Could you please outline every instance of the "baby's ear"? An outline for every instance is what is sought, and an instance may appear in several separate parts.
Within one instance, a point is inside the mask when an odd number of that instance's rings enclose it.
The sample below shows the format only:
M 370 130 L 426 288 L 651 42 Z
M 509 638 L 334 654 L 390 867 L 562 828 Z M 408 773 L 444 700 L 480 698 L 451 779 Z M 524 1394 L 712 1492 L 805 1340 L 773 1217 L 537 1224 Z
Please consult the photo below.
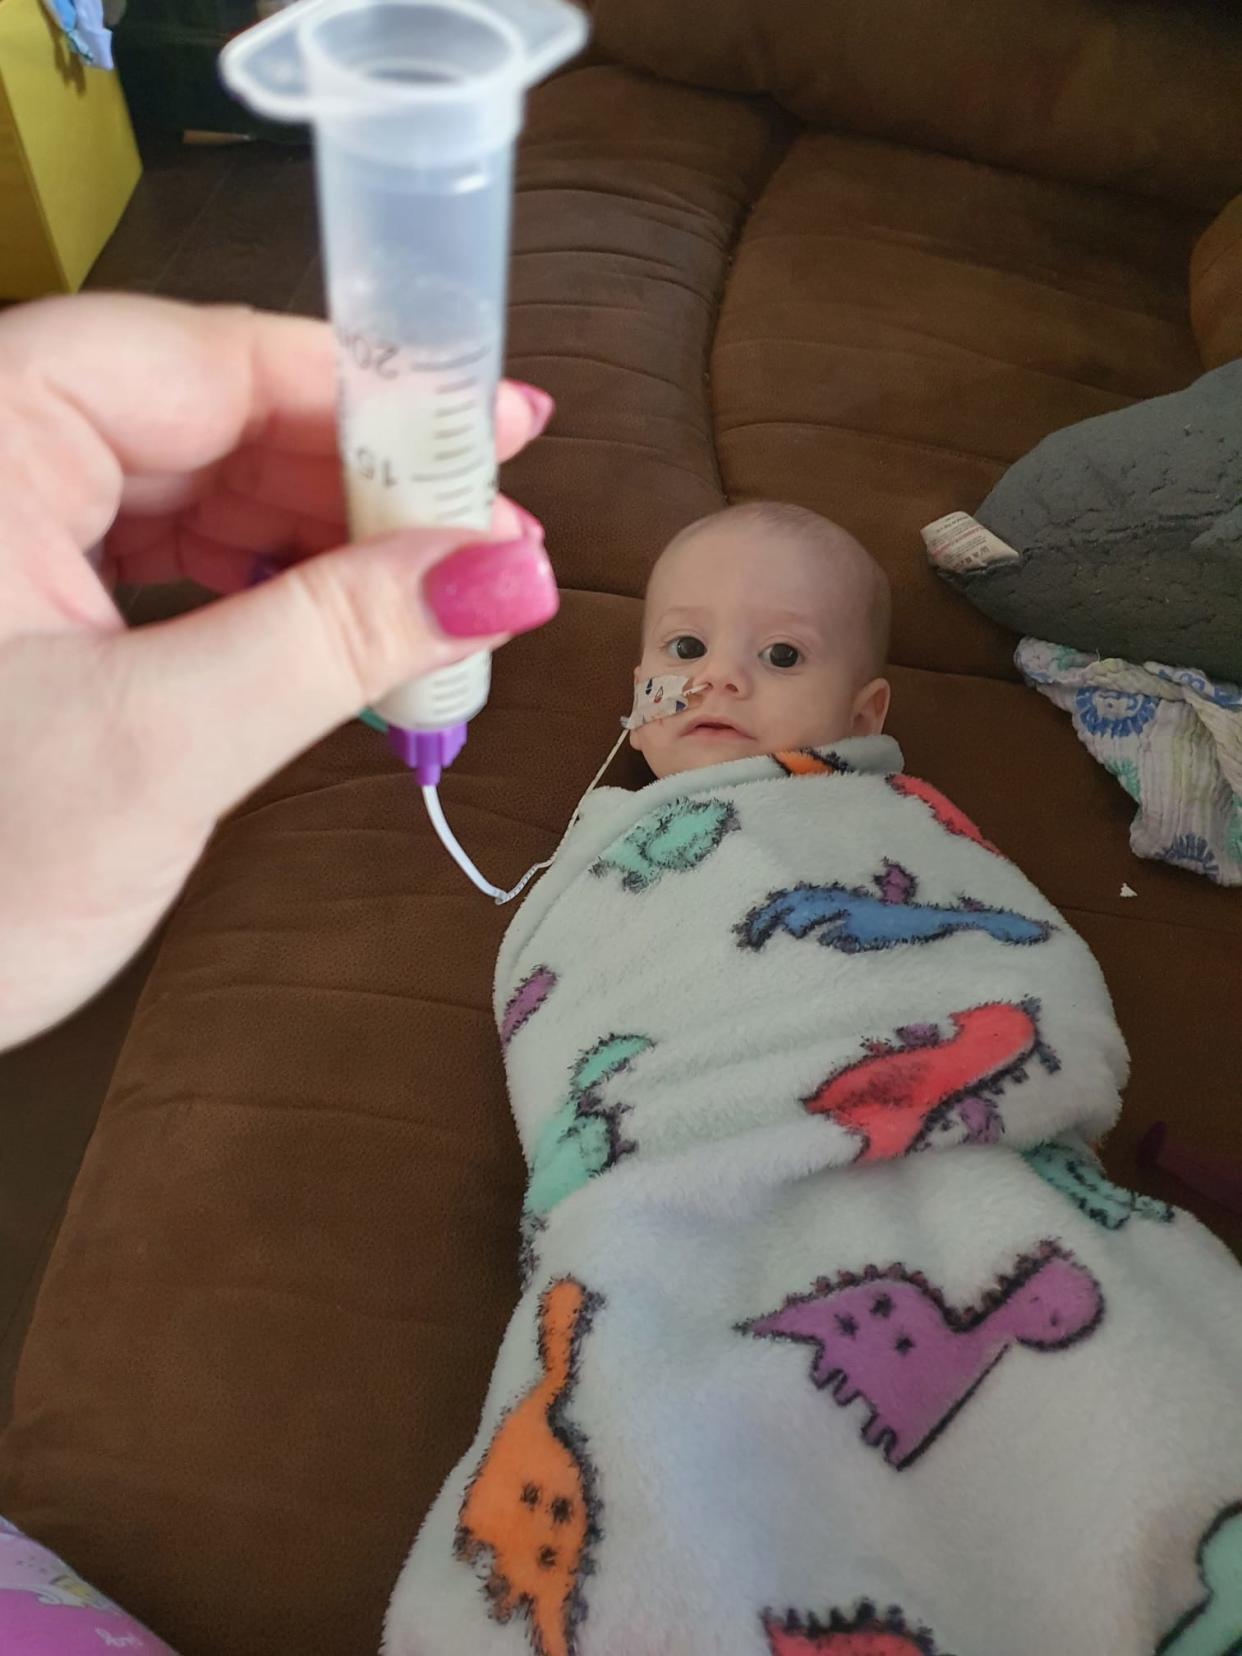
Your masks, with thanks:
M 889 710 L 891 699 L 891 686 L 885 678 L 876 678 L 863 687 L 854 700 L 852 734 L 859 736 L 876 735 L 882 733 Z

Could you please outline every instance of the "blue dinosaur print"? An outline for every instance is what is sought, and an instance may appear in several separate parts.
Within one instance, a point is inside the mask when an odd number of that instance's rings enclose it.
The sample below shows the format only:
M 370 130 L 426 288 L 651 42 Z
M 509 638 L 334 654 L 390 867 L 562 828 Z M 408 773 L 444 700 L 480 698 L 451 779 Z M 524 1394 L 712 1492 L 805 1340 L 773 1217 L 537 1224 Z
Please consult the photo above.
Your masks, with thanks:
M 654 1044 L 647 1038 L 637 1035 L 609 1035 L 582 1055 L 572 1070 L 568 1095 L 544 1127 L 535 1146 L 524 1207 L 524 1221 L 528 1230 L 559 1202 L 636 1148 L 635 1143 L 622 1139 L 619 1126 L 624 1104 L 605 1105 L 601 1092 L 606 1082 L 630 1067 L 634 1060 Z
M 726 835 L 738 827 L 736 811 L 730 802 L 712 799 L 702 800 L 683 797 L 640 820 L 625 836 L 608 848 L 592 867 L 592 873 L 601 877 L 613 868 L 621 873 L 623 890 L 640 893 L 653 885 L 667 872 L 685 872 L 698 867 L 719 845 Z
M 1111 1182 L 1089 1157 L 1071 1145 L 1050 1141 L 1024 1152 L 1024 1158 L 1037 1174 L 1076 1205 L 1095 1223 L 1108 1230 L 1120 1230 L 1133 1216 L 1169 1224 L 1174 1219 L 1174 1209 L 1167 1204 L 1142 1194 L 1131 1192 Z
M 960 932 L 980 932 L 1005 944 L 1026 945 L 1046 941 L 1054 927 L 1010 911 L 988 908 L 967 898 L 949 906 L 916 903 L 916 879 L 899 865 L 886 861 L 874 881 L 876 891 L 840 885 L 801 885 L 771 894 L 734 929 L 742 947 L 760 950 L 779 929 L 800 940 L 816 930 L 820 944 L 850 954 L 936 940 Z

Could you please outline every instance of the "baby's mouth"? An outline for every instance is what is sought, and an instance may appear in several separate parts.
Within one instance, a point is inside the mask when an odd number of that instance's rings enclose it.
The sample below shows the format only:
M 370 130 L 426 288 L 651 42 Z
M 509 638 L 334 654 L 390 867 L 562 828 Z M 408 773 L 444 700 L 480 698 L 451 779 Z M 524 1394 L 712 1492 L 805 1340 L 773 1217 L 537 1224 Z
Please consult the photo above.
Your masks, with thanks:
M 730 737 L 750 740 L 749 735 L 738 726 L 726 720 L 708 717 L 700 717 L 690 724 L 684 734 L 688 736 L 718 737 Z

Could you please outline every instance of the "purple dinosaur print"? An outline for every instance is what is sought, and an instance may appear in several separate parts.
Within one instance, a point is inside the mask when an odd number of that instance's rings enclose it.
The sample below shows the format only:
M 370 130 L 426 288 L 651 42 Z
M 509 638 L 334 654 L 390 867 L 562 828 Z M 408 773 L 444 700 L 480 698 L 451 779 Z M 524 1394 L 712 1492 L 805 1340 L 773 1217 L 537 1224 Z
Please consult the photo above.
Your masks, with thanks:
M 936 1439 L 1014 1343 L 1040 1352 L 1062 1349 L 1087 1336 L 1099 1323 L 1105 1306 L 1096 1279 L 1066 1251 L 1049 1240 L 1032 1256 L 1023 1256 L 978 1308 L 953 1309 L 922 1275 L 895 1265 L 883 1271 L 872 1265 L 861 1275 L 819 1280 L 810 1294 L 791 1297 L 776 1311 L 739 1326 L 739 1332 L 816 1346 L 811 1381 L 845 1408 L 861 1395 L 870 1410 L 861 1437 L 896 1469 L 907 1467 Z
M 545 966 L 540 966 L 531 972 L 514 991 L 506 1005 L 500 1025 L 500 1035 L 502 1046 L 507 1046 L 517 1032 L 540 1007 L 556 985 L 558 980 L 555 972 Z

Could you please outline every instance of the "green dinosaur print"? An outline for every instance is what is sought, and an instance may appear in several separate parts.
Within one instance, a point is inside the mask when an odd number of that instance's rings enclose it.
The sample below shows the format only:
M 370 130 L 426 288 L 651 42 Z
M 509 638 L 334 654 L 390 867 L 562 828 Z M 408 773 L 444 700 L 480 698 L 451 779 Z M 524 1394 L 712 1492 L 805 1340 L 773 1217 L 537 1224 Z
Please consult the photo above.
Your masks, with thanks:
M 582 1055 L 572 1069 L 568 1096 L 542 1129 L 534 1151 L 524 1209 L 525 1223 L 541 1220 L 559 1202 L 582 1186 L 592 1177 L 607 1170 L 637 1146 L 621 1137 L 620 1120 L 625 1104 L 605 1105 L 601 1092 L 608 1081 L 625 1070 L 654 1043 L 640 1035 L 609 1035 Z
M 633 892 L 644 892 L 667 872 L 685 872 L 698 867 L 738 824 L 734 805 L 722 800 L 681 798 L 641 819 L 625 836 L 607 849 L 591 870 L 596 876 L 603 876 L 611 869 L 621 873 L 623 889 Z
M 1169 1205 L 1142 1194 L 1131 1192 L 1111 1182 L 1087 1154 L 1067 1144 L 1048 1141 L 1024 1153 L 1025 1159 L 1037 1174 L 1082 1210 L 1091 1220 L 1105 1229 L 1119 1230 L 1134 1216 L 1169 1224 L 1175 1213 Z
M 1242 1626 L 1242 1502 L 1223 1508 L 1200 1540 L 1196 1561 L 1204 1595 L 1165 1636 L 1157 1648 L 1156 1656 L 1235 1656 L 1242 1646 L 1239 1630 Z

